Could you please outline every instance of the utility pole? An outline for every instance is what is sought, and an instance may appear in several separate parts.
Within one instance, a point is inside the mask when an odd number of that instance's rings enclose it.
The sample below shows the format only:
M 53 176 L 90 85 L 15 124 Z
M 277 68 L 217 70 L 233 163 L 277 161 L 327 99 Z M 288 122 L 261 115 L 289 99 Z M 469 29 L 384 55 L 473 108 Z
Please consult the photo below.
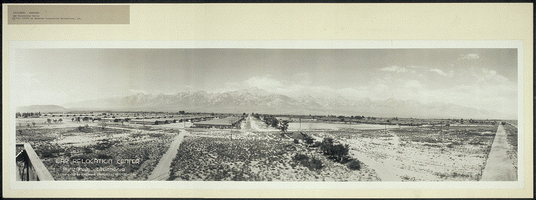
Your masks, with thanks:
M 230 136 L 231 142 L 232 140 L 232 135 L 233 131 L 232 133 L 233 129 L 233 125 L 232 120 L 229 120 L 230 125 L 231 124 Z
M 301 131 L 301 116 L 299 119 L 299 131 Z

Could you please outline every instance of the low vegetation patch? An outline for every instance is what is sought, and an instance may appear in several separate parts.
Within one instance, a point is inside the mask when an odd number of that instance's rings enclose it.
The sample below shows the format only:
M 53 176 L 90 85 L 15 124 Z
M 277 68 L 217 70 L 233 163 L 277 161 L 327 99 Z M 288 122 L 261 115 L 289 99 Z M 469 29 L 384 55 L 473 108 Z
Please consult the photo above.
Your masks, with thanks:
M 156 134 L 152 140 L 140 140 L 136 137 L 106 137 L 101 139 L 97 139 L 104 136 L 110 136 L 117 134 L 129 133 L 129 130 L 121 130 L 97 127 L 88 127 L 83 125 L 72 128 L 48 129 L 41 129 L 23 130 L 17 132 L 17 142 L 28 143 L 32 146 L 43 163 L 52 175 L 55 180 L 146 180 L 149 174 L 154 168 L 165 151 L 168 149 L 172 136 L 164 134 Z M 57 143 L 58 138 L 66 137 L 67 136 L 79 136 L 90 139 L 94 137 L 94 140 L 86 145 L 77 146 L 73 144 L 77 141 L 62 143 Z M 137 160 L 137 163 L 132 163 L 122 162 L 122 160 Z M 101 159 L 99 163 L 94 162 L 95 159 Z M 59 159 L 67 161 L 65 162 L 58 162 Z M 81 161 L 88 161 L 91 163 L 86 163 Z M 123 141 L 128 139 L 128 143 Z M 82 170 L 77 171 L 78 167 Z
M 353 160 L 351 161 L 347 164 L 347 166 L 348 168 L 354 170 L 360 170 L 361 168 L 361 162 L 358 160 Z
M 225 180 L 248 181 L 260 181 L 274 179 L 279 177 L 267 177 L 259 175 L 259 171 L 270 171 L 274 166 L 278 166 L 288 162 L 284 158 L 286 154 L 295 150 L 294 145 L 288 143 L 275 140 L 231 140 L 225 138 L 189 137 L 180 144 L 177 156 L 173 159 L 171 174 L 169 179 L 174 180 L 179 177 L 182 180 L 199 180 L 220 181 Z M 252 170 L 252 165 L 261 168 L 257 171 Z
M 85 126 L 80 126 L 76 129 L 80 132 L 88 133 L 93 132 L 93 129 L 91 128 L 86 124 Z
M 460 180 L 458 179 L 465 180 L 478 180 L 479 174 L 470 174 L 455 172 L 451 172 L 453 173 L 435 173 L 435 175 L 440 177 L 441 179 L 448 180 Z
M 307 167 L 310 170 L 318 170 L 323 168 L 323 166 L 322 161 L 314 157 L 310 157 L 306 155 L 302 154 L 296 154 L 293 158 L 294 161 L 299 163 L 303 166 Z
M 320 146 L 321 151 L 322 150 L 323 154 L 334 161 L 344 164 L 351 160 L 350 159 L 348 155 L 349 149 L 348 145 L 336 144 L 333 143 L 333 139 L 331 138 L 324 138 Z
M 351 170 L 361 170 L 361 164 L 359 160 L 352 159 L 349 155 L 349 145 L 335 144 L 333 138 L 324 138 L 322 142 L 314 142 L 314 139 L 310 136 L 304 133 L 301 133 L 303 140 L 305 140 L 307 144 L 309 144 L 308 148 L 314 148 L 319 147 L 321 151 L 327 158 L 339 163 L 344 164 Z M 299 158 L 303 158 L 304 155 L 298 154 L 295 156 L 295 160 Z

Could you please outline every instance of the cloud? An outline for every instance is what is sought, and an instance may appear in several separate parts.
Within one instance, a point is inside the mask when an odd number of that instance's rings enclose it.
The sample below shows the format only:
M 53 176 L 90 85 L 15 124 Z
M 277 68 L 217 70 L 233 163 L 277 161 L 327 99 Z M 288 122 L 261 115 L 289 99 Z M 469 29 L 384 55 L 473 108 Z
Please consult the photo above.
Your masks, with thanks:
M 213 92 L 220 93 L 225 92 L 234 91 L 247 88 L 244 86 L 243 82 L 238 82 L 230 81 L 232 82 L 227 82 L 223 83 L 223 87 L 222 88 L 218 88 L 213 90 L 208 90 L 208 92 Z
M 407 81 L 404 85 L 404 87 L 414 89 L 422 89 L 423 87 L 423 86 L 419 81 L 415 80 L 411 80 Z
M 463 105 L 475 107 L 481 109 L 491 110 L 495 110 L 501 112 L 505 114 L 514 115 L 517 113 L 517 86 L 512 83 L 506 83 L 498 85 L 494 85 L 477 83 L 471 84 L 466 84 L 453 87 L 444 91 L 445 95 L 450 95 L 450 98 L 456 101 L 456 103 Z
M 461 54 L 459 59 L 462 60 L 476 60 L 481 59 L 479 55 L 480 54 Z
M 447 76 L 447 74 L 441 70 L 439 69 L 437 69 L 433 68 L 435 69 L 431 69 L 428 71 L 434 72 L 438 74 L 443 76 Z
M 305 72 L 301 73 L 299 73 L 295 75 L 295 80 L 300 84 L 306 85 L 310 85 L 312 82 L 311 78 L 309 73 Z
M 488 68 L 483 68 L 479 69 L 471 68 L 471 74 L 478 82 L 483 83 L 487 83 L 492 84 L 490 83 L 496 84 L 500 84 L 507 83 L 509 80 L 505 77 L 499 74 L 494 70 L 486 69 Z
M 395 65 L 391 65 L 393 66 L 386 67 L 379 69 L 380 71 L 395 72 L 399 73 L 403 73 L 409 71 L 404 67 L 400 67 Z
M 331 96 L 340 95 L 350 100 L 356 100 L 364 98 L 368 98 L 374 100 L 382 100 L 390 98 L 394 98 L 400 100 L 414 100 L 424 103 L 432 103 L 436 102 L 449 103 L 486 110 L 494 110 L 509 115 L 515 115 L 517 112 L 517 83 L 509 80 L 496 71 L 484 68 L 470 68 L 467 72 L 458 74 L 461 78 L 469 80 L 445 87 L 429 87 L 427 79 L 419 79 L 416 73 L 415 77 L 418 79 L 409 79 L 408 77 L 394 78 L 388 73 L 384 77 L 373 80 L 364 85 L 354 87 L 334 88 L 324 85 L 318 85 L 308 84 L 300 79 L 296 79 L 287 82 L 267 76 L 255 76 L 241 82 L 229 83 L 228 87 L 236 88 L 258 87 L 270 92 L 286 95 L 292 97 L 299 97 L 303 95 L 320 96 Z M 426 67 L 425 71 L 447 77 L 453 77 L 454 70 L 446 71 Z M 401 71 L 401 67 L 391 66 L 382 71 L 394 72 Z M 300 77 L 306 79 L 309 74 L 294 74 L 293 78 Z M 408 68 L 407 72 L 410 72 L 412 68 Z
M 268 76 L 261 77 L 257 76 L 250 78 L 244 82 L 247 87 L 256 87 L 270 91 L 277 90 L 275 89 L 279 88 L 283 87 L 283 84 L 279 81 Z

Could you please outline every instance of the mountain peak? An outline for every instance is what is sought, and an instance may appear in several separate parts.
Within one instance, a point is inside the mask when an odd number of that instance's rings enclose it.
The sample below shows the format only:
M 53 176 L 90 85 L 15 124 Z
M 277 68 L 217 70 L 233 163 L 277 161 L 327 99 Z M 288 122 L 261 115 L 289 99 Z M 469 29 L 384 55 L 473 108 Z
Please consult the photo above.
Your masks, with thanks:
M 67 108 L 131 110 L 172 111 L 181 110 L 187 110 L 205 112 L 257 112 L 295 114 L 332 114 L 336 113 L 357 115 L 388 116 L 413 117 L 456 117 L 487 118 L 499 115 L 481 110 L 449 104 L 439 103 L 424 104 L 414 100 L 398 100 L 392 97 L 384 100 L 372 100 L 368 97 L 362 98 L 346 98 L 337 94 L 324 94 L 316 92 L 307 92 L 290 97 L 282 94 L 272 93 L 257 87 L 220 93 L 201 91 L 193 91 L 181 92 L 174 95 L 155 95 L 139 93 L 131 96 L 79 102 L 68 104 Z

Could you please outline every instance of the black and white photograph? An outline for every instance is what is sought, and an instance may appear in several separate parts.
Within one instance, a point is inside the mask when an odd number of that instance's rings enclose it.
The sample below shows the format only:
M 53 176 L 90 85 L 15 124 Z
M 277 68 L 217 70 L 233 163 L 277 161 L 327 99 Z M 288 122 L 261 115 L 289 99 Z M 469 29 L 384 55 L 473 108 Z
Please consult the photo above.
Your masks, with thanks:
M 515 46 L 487 45 L 452 47 L 456 42 L 443 41 L 438 47 L 423 46 L 395 47 L 381 43 L 373 47 L 328 47 L 287 45 L 283 48 L 263 45 L 246 47 L 200 46 L 168 48 L 140 47 L 134 41 L 132 47 L 63 47 L 15 48 L 10 53 L 10 88 L 11 116 L 14 120 L 14 168 L 17 181 L 128 181 L 207 182 L 380 182 L 520 182 L 519 145 L 522 141 L 518 132 L 522 107 L 520 49 Z

